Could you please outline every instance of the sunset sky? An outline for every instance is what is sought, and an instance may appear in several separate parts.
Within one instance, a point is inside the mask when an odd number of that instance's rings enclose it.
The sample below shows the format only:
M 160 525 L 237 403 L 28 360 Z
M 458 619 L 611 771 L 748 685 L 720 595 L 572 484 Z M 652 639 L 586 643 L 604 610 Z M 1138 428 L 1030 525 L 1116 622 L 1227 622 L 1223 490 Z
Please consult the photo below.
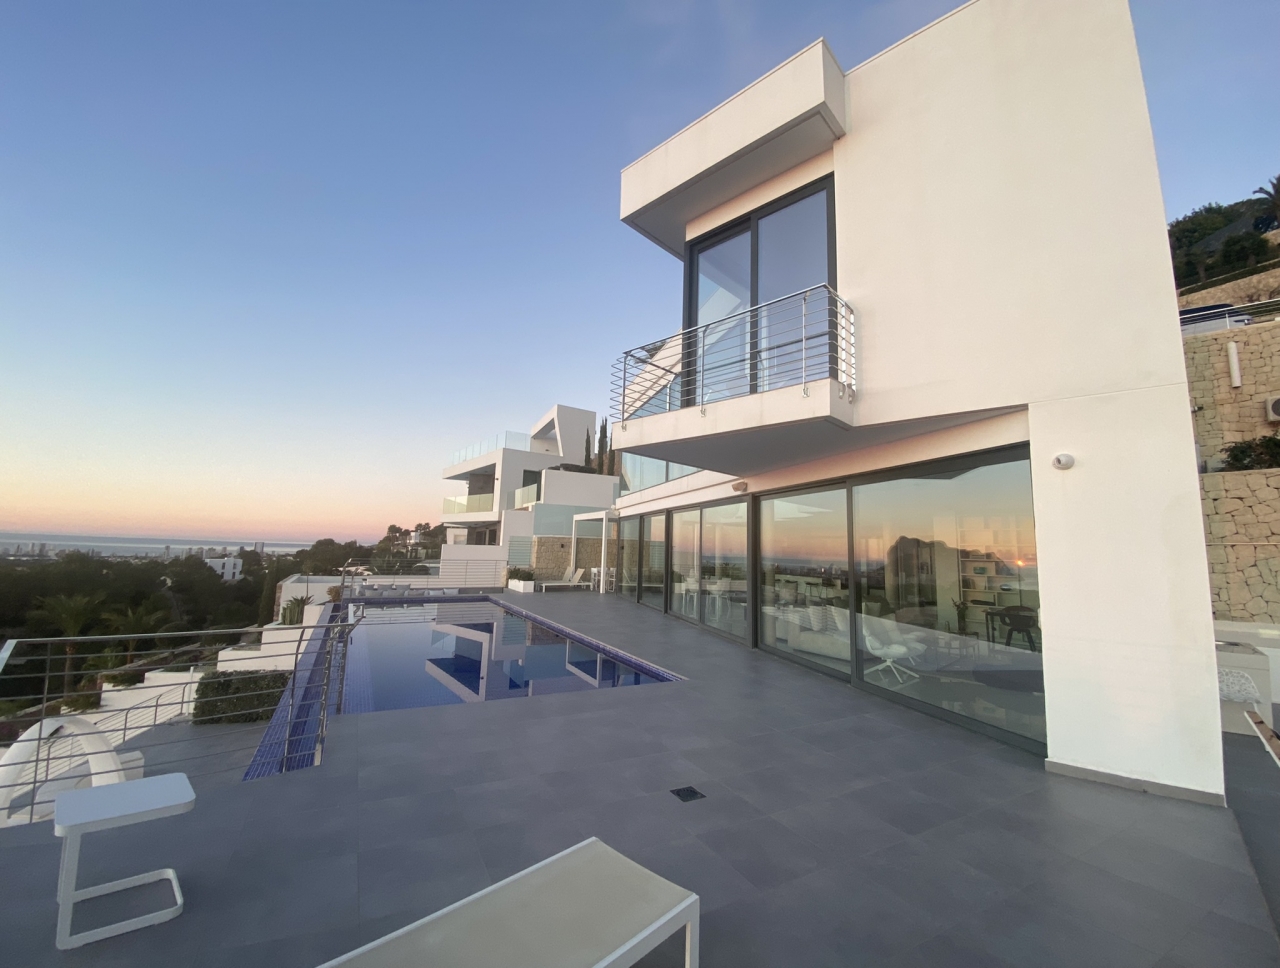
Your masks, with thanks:
M 524 430 L 555 402 L 605 411 L 611 360 L 623 349 L 679 328 L 681 271 L 676 261 L 617 221 L 620 168 L 820 35 L 847 69 L 957 5 L 950 0 L 636 0 L 629 2 L 442 4 L 369 2 L 92 3 L 6 0 L 0 11 L 0 530 L 136 535 L 239 535 L 263 539 L 374 538 L 390 523 L 438 522 L 445 486 L 439 472 L 453 450 L 502 429 Z M 1274 54 L 1280 7 L 1274 0 L 1133 0 L 1169 215 L 1242 198 L 1280 170 Z

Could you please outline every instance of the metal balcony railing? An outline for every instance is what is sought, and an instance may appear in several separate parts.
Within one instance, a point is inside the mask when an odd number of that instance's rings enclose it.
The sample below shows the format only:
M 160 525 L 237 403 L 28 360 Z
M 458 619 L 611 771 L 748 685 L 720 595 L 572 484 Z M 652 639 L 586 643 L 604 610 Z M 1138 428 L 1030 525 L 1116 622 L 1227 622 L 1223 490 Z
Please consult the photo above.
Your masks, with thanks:
M 248 779 L 298 769 L 321 761 L 329 717 L 341 708 L 347 642 L 353 626 L 342 607 L 326 605 L 317 624 L 143 634 L 14 639 L 0 647 L 0 677 L 6 684 L 6 698 L 18 709 L 0 717 L 0 827 L 36 822 L 52 816 L 55 797 L 62 791 L 180 770 L 193 777 L 230 773 Z
M 855 383 L 854 309 L 828 286 L 822 285 L 768 302 L 717 321 L 698 326 L 624 353 L 614 365 L 612 385 L 613 418 L 625 420 L 791 386 L 805 386 L 816 379 L 833 379 L 853 390 Z
M 449 498 L 445 498 L 443 504 L 443 514 L 455 514 L 492 511 L 494 507 L 494 497 L 492 493 Z

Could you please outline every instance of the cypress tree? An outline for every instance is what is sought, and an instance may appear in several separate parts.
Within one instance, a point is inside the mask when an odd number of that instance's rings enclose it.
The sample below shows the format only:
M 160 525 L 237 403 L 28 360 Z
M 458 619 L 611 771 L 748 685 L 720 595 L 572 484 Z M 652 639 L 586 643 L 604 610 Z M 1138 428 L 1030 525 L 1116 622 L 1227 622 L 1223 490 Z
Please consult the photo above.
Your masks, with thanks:
M 264 572 L 264 583 L 258 610 L 258 625 L 263 626 L 274 620 L 275 594 L 278 570 L 274 556 Z
M 602 417 L 599 432 L 596 454 L 596 472 L 600 474 L 605 474 L 605 466 L 606 452 L 608 448 L 607 421 Z
M 584 452 L 583 467 L 589 467 L 592 465 L 592 458 L 591 435 L 588 430 L 585 436 Z

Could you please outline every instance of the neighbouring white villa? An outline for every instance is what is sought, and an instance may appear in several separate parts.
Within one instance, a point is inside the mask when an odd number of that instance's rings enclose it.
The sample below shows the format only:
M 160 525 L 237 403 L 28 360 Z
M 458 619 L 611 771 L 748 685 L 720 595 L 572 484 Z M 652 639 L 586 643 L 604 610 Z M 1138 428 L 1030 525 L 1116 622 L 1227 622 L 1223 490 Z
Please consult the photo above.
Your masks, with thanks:
M 684 317 L 636 336 L 615 366 L 613 439 L 632 487 L 616 504 L 618 593 L 891 699 L 1045 754 L 1050 770 L 1206 802 L 1223 803 L 1224 784 L 1212 616 L 1192 425 L 1156 157 L 1130 13 L 1124 0 L 979 0 L 847 72 L 820 39 L 627 167 L 621 177 L 621 219 L 685 265 Z
M 569 548 L 575 514 L 608 510 L 619 495 L 620 477 L 583 472 L 581 464 L 589 441 L 593 440 L 598 416 L 592 411 L 556 405 L 524 433 L 506 431 L 455 453 L 443 479 L 466 482 L 466 494 L 445 499 L 442 520 L 447 527 L 445 543 L 441 550 L 441 573 L 448 573 L 464 562 L 474 562 L 471 568 L 479 576 L 485 562 L 492 562 L 501 570 L 507 566 L 532 568 L 542 576 L 560 578 L 571 557 Z M 490 581 L 461 576 L 458 583 L 465 585 L 494 584 Z
M 242 573 L 242 558 L 226 556 L 219 558 L 204 558 L 205 563 L 220 576 L 224 582 L 232 582 L 238 580 Z

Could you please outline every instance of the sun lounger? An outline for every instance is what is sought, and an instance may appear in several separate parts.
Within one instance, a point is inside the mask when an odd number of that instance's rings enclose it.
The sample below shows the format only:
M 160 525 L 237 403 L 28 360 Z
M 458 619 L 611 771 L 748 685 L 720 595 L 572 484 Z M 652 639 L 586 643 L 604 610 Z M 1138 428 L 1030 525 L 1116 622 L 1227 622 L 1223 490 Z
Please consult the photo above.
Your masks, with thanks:
M 646 870 L 594 837 L 434 914 L 325 964 L 322 968 L 596 968 L 632 966 L 681 927 L 685 932 L 685 968 L 698 968 L 699 897 Z
M 591 589 L 591 583 L 582 581 L 585 569 L 580 568 L 575 571 L 567 570 L 562 581 L 554 582 L 541 582 L 542 591 L 563 589 L 570 590 L 582 588 Z

